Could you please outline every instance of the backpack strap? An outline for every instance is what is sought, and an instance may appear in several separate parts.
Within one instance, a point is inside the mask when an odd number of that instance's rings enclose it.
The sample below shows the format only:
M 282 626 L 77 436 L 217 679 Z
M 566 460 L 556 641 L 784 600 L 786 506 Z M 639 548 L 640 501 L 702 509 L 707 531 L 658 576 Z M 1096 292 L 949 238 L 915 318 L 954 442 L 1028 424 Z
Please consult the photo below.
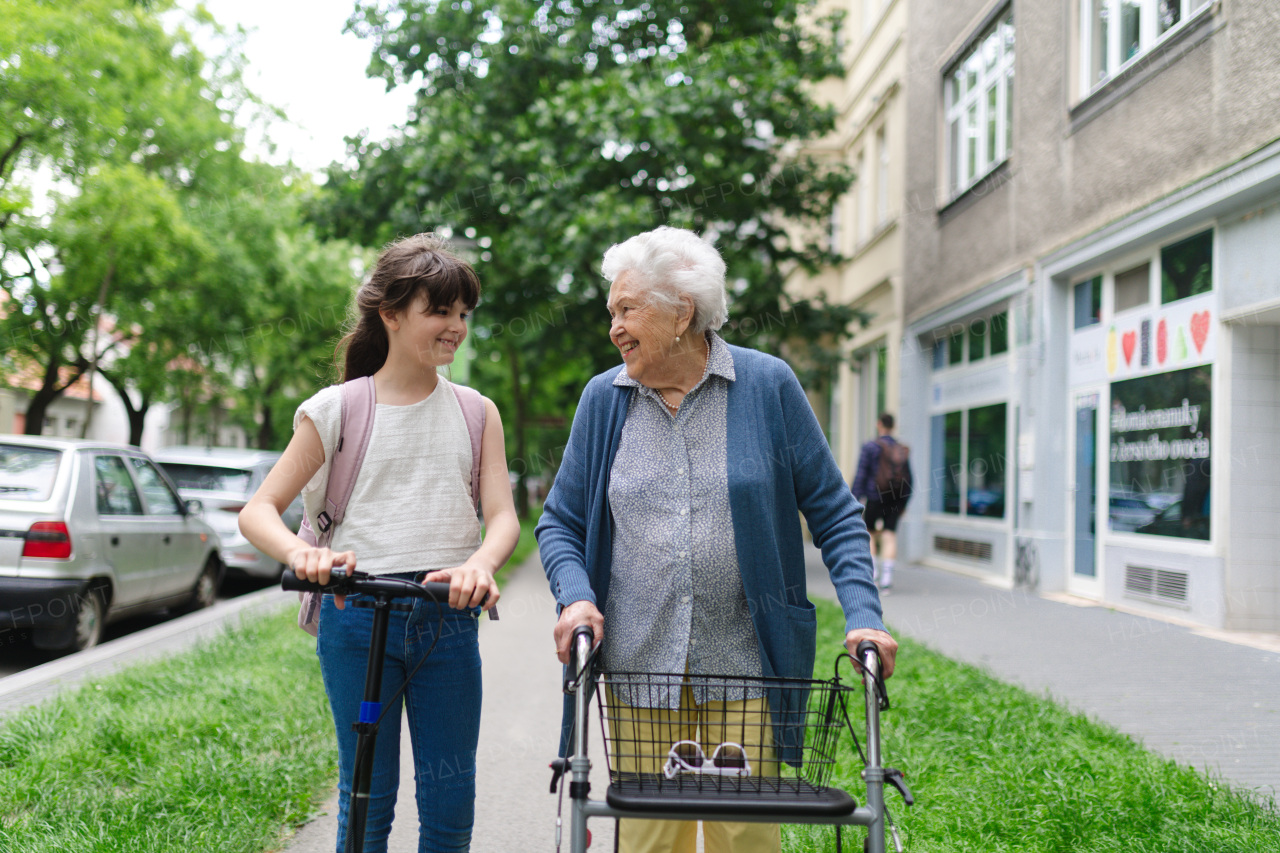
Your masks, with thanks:
M 326 489 L 325 507 L 316 519 L 319 530 L 317 534 L 318 544 L 325 545 L 331 540 L 336 525 L 342 522 L 349 501 L 371 437 L 376 407 L 376 398 L 373 376 L 355 378 L 342 385 L 342 403 L 339 436 L 330 467 Z
M 318 532 L 313 530 L 305 513 L 298 534 L 303 541 L 320 547 L 327 546 L 331 540 L 337 524 L 342 521 L 372 433 L 376 404 L 374 380 L 369 376 L 348 381 L 341 386 L 341 412 L 339 437 L 331 462 L 326 488 L 324 507 L 317 518 Z M 317 636 L 321 594 L 316 592 L 300 592 L 299 626 L 313 636 Z
M 482 451 L 482 439 L 485 425 L 486 413 L 483 396 L 475 390 L 466 386 L 449 383 L 459 403 L 468 430 L 472 452 L 472 470 L 471 474 L 473 505 L 478 511 L 480 498 L 480 474 Z

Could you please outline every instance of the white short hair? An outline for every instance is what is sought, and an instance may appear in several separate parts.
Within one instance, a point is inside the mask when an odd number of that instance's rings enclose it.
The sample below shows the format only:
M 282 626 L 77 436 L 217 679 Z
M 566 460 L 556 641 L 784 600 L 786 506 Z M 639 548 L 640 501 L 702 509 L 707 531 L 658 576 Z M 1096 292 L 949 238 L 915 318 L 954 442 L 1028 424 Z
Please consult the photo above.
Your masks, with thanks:
M 716 247 L 690 230 L 662 226 L 612 246 L 604 253 L 602 274 L 612 282 L 625 273 L 631 274 L 633 284 L 651 300 L 679 309 L 681 296 L 688 296 L 692 301 L 695 311 L 688 330 L 694 334 L 709 330 L 718 330 L 728 318 L 725 283 L 726 266 Z

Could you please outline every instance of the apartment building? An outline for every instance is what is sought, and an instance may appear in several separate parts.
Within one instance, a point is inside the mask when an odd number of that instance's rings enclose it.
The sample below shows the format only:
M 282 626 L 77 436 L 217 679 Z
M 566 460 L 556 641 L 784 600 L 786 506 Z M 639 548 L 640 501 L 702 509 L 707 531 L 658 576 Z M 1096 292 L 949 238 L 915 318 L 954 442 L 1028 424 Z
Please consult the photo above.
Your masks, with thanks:
M 857 176 L 852 188 L 834 206 L 830 219 L 829 245 L 847 260 L 815 277 L 798 277 L 789 284 L 802 293 L 824 292 L 830 300 L 857 306 L 869 319 L 845 345 L 847 358 L 834 380 L 829 398 L 815 401 L 841 469 L 851 481 L 861 444 L 876 436 L 874 422 L 881 411 L 897 409 L 902 336 L 903 184 L 907 130 L 903 89 L 906 67 L 905 38 L 908 0 L 844 0 L 820 4 L 819 12 L 844 11 L 841 39 L 845 75 L 825 82 L 817 94 L 823 102 L 834 105 L 838 114 L 835 132 L 813 149 L 850 166 Z
M 900 537 L 907 557 L 1008 584 L 1018 581 L 1206 626 L 1263 631 L 1280 631 L 1280 561 L 1276 553 L 1280 484 L 1280 52 L 1280 7 L 1271 0 L 912 0 L 906 28 L 906 158 L 903 230 L 903 326 L 900 420 L 913 452 L 918 491 Z

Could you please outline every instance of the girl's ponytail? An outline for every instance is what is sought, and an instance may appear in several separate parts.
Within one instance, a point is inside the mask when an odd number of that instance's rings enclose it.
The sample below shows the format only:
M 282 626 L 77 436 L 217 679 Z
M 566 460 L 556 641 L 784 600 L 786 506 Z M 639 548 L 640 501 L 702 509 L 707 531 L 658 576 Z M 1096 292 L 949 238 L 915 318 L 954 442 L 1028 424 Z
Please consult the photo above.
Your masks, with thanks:
M 429 308 L 448 306 L 461 299 L 469 312 L 474 310 L 480 295 L 480 282 L 472 267 L 451 253 L 444 241 L 431 234 L 423 233 L 391 242 L 382 251 L 368 280 L 358 289 L 355 299 L 355 327 L 338 342 L 334 362 L 342 364 L 342 381 L 372 375 L 384 365 L 388 354 L 389 342 L 380 311 L 400 312 L 409 310 L 420 292 L 425 294 Z

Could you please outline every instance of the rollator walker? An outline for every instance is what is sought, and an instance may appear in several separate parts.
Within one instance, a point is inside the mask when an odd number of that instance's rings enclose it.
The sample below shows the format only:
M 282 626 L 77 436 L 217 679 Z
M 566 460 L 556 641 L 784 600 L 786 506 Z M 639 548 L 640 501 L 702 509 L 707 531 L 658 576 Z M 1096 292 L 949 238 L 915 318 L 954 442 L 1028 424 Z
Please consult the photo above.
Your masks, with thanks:
M 885 806 L 885 784 L 897 789 L 909 807 L 915 801 L 900 771 L 882 766 L 879 713 L 890 708 L 877 647 L 867 640 L 858 645 L 856 660 L 862 670 L 866 751 L 862 749 L 847 710 L 856 688 L 840 681 L 840 661 L 851 657 L 842 651 L 830 680 L 678 674 L 607 672 L 597 667 L 592 630 L 584 625 L 575 629 L 563 688 L 574 704 L 567 756 L 553 762 L 552 792 L 570 795 L 569 851 L 585 853 L 590 842 L 587 821 L 593 817 L 835 825 L 837 853 L 842 850 L 841 827 L 866 826 L 865 853 L 885 853 L 888 833 L 896 850 L 902 851 L 900 836 Z M 610 782 L 603 801 L 590 799 L 588 729 L 592 694 L 596 695 Z M 838 742 L 847 730 L 862 760 L 863 803 L 832 783 Z M 686 719 L 656 721 L 635 710 L 672 707 L 672 690 L 690 690 L 699 710 Z M 556 845 L 559 851 L 563 835 L 562 817 L 557 816 Z

